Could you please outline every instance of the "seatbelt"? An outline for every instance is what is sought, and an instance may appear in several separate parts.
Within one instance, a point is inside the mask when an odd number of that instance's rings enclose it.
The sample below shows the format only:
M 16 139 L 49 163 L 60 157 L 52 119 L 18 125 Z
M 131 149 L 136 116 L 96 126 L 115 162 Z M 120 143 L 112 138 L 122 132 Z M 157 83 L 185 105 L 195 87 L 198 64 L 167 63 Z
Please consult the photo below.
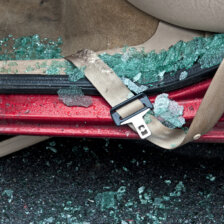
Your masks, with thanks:
M 213 79 L 196 114 L 195 118 L 193 120 L 187 133 L 186 133 L 181 129 L 170 129 L 162 124 L 158 119 L 151 115 L 151 121 L 147 126 L 151 133 L 147 140 L 165 149 L 173 149 L 192 141 L 197 140 L 204 134 L 212 129 L 218 121 L 224 112 L 224 104 L 223 100 L 224 92 L 224 62 L 222 62 Z M 100 59 L 95 52 L 88 50 L 84 50 L 65 58 L 78 67 L 85 67 L 85 75 L 87 78 L 95 87 L 109 104 L 114 107 L 120 104 L 128 99 L 132 93 L 122 82 L 120 78 L 113 72 L 113 70 Z M 146 106 L 138 99 L 136 99 L 131 102 L 118 109 L 117 112 L 121 118 L 125 118 L 134 114 L 138 111 L 140 111 Z M 135 132 L 136 130 L 132 124 L 128 124 Z

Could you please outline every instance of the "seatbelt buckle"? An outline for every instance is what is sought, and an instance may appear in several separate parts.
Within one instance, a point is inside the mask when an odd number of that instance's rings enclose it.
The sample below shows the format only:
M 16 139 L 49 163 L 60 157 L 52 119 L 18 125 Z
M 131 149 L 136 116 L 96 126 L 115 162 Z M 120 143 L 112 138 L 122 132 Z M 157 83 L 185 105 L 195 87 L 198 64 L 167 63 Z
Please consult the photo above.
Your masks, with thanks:
M 148 97 L 143 93 L 139 93 L 141 94 L 136 95 L 129 99 L 121 103 L 114 107 L 110 110 L 111 116 L 116 125 L 119 126 L 132 123 L 133 125 L 142 140 L 143 139 L 148 138 L 151 134 L 151 132 L 148 127 L 143 117 L 149 111 L 153 109 L 153 106 Z M 144 106 L 143 108 L 128 116 L 124 118 L 120 118 L 122 117 L 118 114 L 117 110 L 134 101 L 137 100 L 137 99 L 141 101 Z

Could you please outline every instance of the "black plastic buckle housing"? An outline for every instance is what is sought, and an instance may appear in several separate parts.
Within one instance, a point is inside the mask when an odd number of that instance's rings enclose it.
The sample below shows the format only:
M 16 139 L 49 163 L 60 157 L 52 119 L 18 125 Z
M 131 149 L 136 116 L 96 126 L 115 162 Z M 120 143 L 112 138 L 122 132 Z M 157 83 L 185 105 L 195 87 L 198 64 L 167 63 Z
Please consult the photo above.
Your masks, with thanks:
M 153 106 L 146 94 L 142 93 L 139 93 L 141 94 L 136 95 L 129 99 L 121 103 L 114 107 L 110 109 L 111 116 L 116 125 L 119 126 L 126 121 L 129 120 L 139 114 L 146 110 L 151 109 L 152 111 L 153 107 Z M 136 100 L 136 99 L 140 100 L 143 104 L 144 106 L 145 107 L 138 111 L 122 119 L 120 115 L 116 112 L 117 110 L 132 102 Z

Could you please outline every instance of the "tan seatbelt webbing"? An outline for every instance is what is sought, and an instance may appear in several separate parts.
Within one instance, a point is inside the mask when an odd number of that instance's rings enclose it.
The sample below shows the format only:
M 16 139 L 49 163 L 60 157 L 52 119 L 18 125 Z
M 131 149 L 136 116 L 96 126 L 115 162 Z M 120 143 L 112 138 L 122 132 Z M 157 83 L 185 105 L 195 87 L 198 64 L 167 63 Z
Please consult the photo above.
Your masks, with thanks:
M 9 138 L 0 142 L 0 157 L 6 156 L 7 155 L 18 151 L 44 141 L 50 139 L 50 137 L 44 136 L 27 136 L 19 135 L 21 136 L 17 136 Z
M 181 129 L 170 129 L 161 124 L 161 122 L 151 115 L 152 120 L 148 126 L 152 133 L 148 140 L 153 143 L 165 149 L 173 149 L 188 142 L 192 141 L 211 130 L 218 121 L 224 112 L 224 104 L 222 98 L 224 95 L 224 63 L 223 61 L 215 75 L 210 86 L 207 91 L 205 96 L 192 123 L 187 134 Z M 114 73 L 112 69 L 108 66 L 93 52 L 88 50 L 84 50 L 77 53 L 66 58 L 68 60 L 78 67 L 86 66 L 85 75 L 88 79 L 96 88 L 108 103 L 113 107 L 128 99 L 130 96 L 131 92 L 122 82 L 118 76 Z M 143 104 L 138 100 L 135 101 L 117 111 L 123 118 L 143 108 Z M 130 127 L 135 130 L 131 124 Z

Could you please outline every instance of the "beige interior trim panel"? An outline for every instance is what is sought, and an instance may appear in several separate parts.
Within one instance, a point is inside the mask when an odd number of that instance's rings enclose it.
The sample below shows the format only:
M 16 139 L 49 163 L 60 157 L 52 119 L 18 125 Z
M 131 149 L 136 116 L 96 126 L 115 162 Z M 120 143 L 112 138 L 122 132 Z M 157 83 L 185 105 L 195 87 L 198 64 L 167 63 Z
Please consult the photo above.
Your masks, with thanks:
M 151 15 L 157 18 L 170 23 L 176 25 L 187 28 L 215 32 L 224 32 L 224 0 L 127 0 L 131 3 L 138 8 Z

